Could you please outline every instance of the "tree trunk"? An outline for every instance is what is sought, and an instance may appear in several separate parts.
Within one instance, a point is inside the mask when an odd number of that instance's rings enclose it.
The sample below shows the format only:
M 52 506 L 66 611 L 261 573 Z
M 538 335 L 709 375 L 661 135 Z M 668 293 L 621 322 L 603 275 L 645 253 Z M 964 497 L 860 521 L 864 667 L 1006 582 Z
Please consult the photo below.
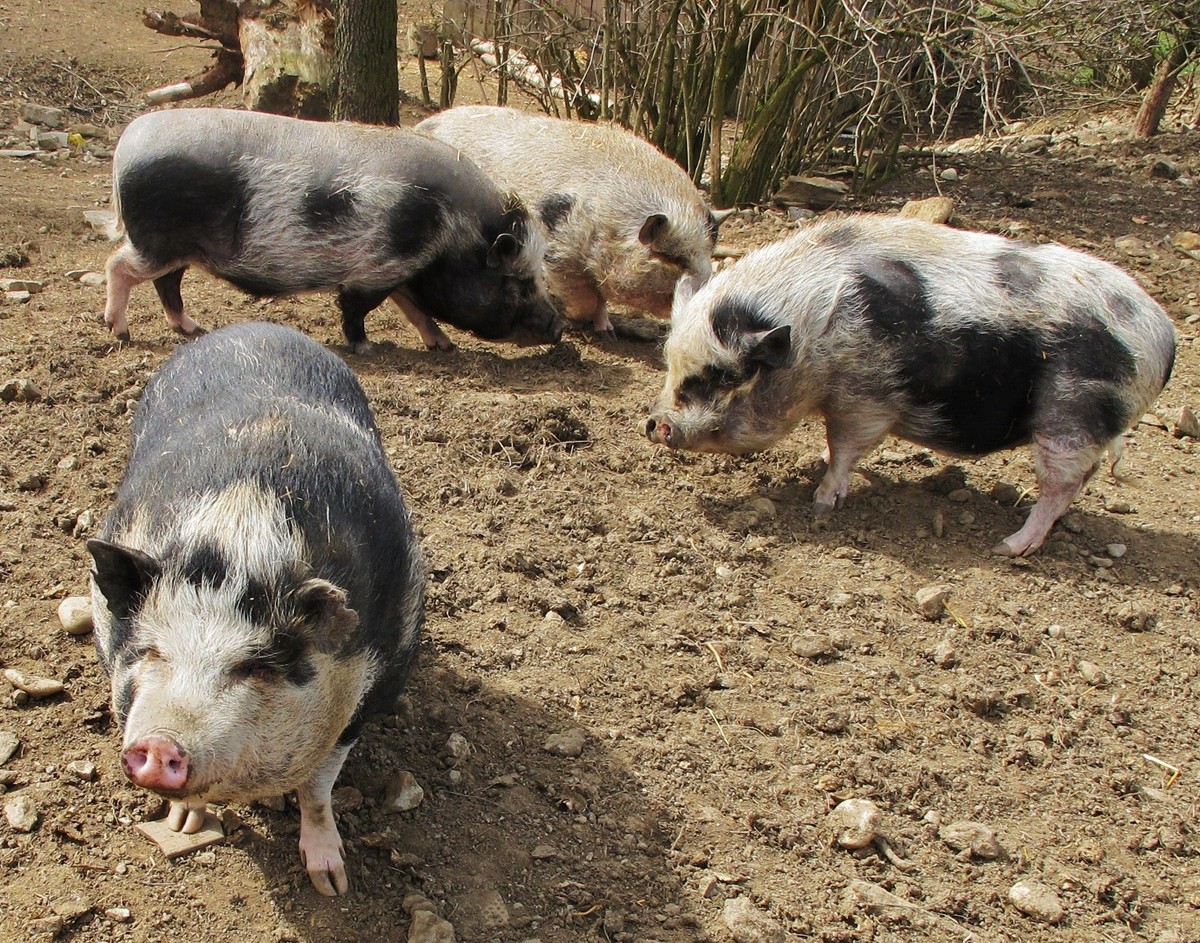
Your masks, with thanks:
M 1145 139 L 1153 136 L 1157 133 L 1180 72 L 1187 59 L 1187 49 L 1184 43 L 1177 40 L 1168 57 L 1160 61 L 1133 124 L 1133 133 L 1135 137 Z
M 247 109 L 321 119 L 330 117 L 331 54 L 333 25 L 327 0 L 199 0 L 200 12 L 182 15 L 146 9 L 143 21 L 148 27 L 164 35 L 189 37 L 217 43 L 213 65 L 200 75 L 146 93 L 149 104 L 172 102 L 209 95 L 231 84 L 241 85 Z
M 334 117 L 340 120 L 350 120 L 375 124 L 395 125 L 399 123 L 399 94 L 397 32 L 397 0 L 338 0 L 334 33 L 335 93 Z

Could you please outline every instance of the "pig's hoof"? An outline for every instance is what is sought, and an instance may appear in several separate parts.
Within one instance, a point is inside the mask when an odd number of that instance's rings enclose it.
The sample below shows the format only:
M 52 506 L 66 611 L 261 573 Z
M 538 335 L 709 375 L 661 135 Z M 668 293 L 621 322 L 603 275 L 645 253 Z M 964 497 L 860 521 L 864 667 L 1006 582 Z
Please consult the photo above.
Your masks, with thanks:
M 351 344 L 351 349 L 354 354 L 361 356 L 369 356 L 373 354 L 375 350 L 374 344 L 369 341 L 365 340 Z
M 203 327 L 196 325 L 190 330 L 182 326 L 178 326 L 174 327 L 174 331 L 180 335 L 187 338 L 197 338 L 203 336 L 208 333 Z
M 118 342 L 123 343 L 129 343 L 131 339 L 131 334 L 127 331 L 122 332 L 118 332 L 115 336 Z
M 428 350 L 432 351 L 449 352 L 456 350 L 456 345 L 448 338 L 443 339 L 439 339 L 432 343 L 426 345 Z
M 813 505 L 813 513 L 817 516 L 823 516 L 831 513 L 836 509 L 837 505 L 835 502 L 831 502 L 820 500 L 814 500 Z

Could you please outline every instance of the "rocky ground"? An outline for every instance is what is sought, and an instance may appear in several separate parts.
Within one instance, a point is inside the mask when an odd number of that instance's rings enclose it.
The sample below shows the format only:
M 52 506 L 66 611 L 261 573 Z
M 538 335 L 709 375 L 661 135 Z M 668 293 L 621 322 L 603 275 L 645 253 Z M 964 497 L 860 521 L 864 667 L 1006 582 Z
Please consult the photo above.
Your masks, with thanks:
M 1028 126 L 985 152 L 952 148 L 919 157 L 878 195 L 839 208 L 896 212 L 907 199 L 943 193 L 955 200 L 954 225 L 1082 247 L 1129 269 L 1171 312 L 1181 342 L 1175 375 L 1155 410 L 1130 436 L 1123 484 L 1098 476 L 1034 559 L 999 560 L 987 548 L 1018 527 L 1033 499 L 1027 451 L 960 463 L 890 440 L 864 465 L 845 509 L 817 522 L 808 507 L 820 471 L 821 429 L 808 423 L 784 445 L 749 459 L 669 454 L 638 435 L 663 376 L 657 344 L 573 333 L 556 349 L 519 351 L 458 336 L 456 353 L 427 353 L 397 312 L 381 309 L 368 323 L 379 352 L 360 358 L 345 350 L 330 296 L 259 302 L 195 273 L 183 285 L 190 311 L 209 328 L 259 318 L 296 326 L 343 355 L 362 379 L 421 532 L 432 575 L 422 662 L 396 712 L 373 723 L 344 770 L 336 796 L 353 888 L 337 901 L 317 896 L 299 865 L 295 806 L 228 808 L 225 841 L 169 862 L 134 826 L 161 817 L 163 804 L 124 783 L 104 683 L 87 637 L 67 634 L 55 614 L 61 599 L 87 591 L 85 540 L 109 506 L 128 453 L 130 412 L 148 378 L 177 345 L 149 287 L 134 293 L 131 345 L 116 346 L 100 322 L 104 289 L 95 282 L 109 250 L 84 217 L 106 206 L 111 145 L 144 89 L 184 76 L 203 55 L 144 30 L 133 1 L 45 6 L 3 0 L 0 20 L 0 147 L 38 155 L 0 158 L 0 278 L 19 280 L 0 305 L 0 667 L 63 686 L 43 697 L 0 691 L 0 939 L 95 941 L 434 941 L 449 923 L 459 941 L 909 941 L 1185 941 L 1200 938 L 1198 536 L 1196 441 L 1177 428 L 1184 407 L 1197 407 L 1200 264 L 1186 233 L 1200 228 L 1200 138 L 1177 124 L 1149 144 L 1128 141 L 1126 112 Z M 735 252 L 781 237 L 795 223 L 779 208 L 747 209 L 724 226 L 722 245 Z M 25 103 L 64 108 L 65 148 L 20 117 Z M 392 812 L 388 798 L 407 774 L 424 792 L 415 808 Z M 870 833 L 838 840 L 865 802 Z M 944 606 L 920 593 L 940 587 Z

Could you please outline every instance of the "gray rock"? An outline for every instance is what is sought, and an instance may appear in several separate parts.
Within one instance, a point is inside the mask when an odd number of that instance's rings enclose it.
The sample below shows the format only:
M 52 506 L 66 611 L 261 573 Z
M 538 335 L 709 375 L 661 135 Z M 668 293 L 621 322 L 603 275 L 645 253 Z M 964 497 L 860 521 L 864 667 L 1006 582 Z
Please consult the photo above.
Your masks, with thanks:
M 792 653 L 800 657 L 814 660 L 836 656 L 837 652 L 830 636 L 808 631 L 792 639 L 789 647 Z
M 1065 914 L 1061 901 L 1056 892 L 1046 885 L 1034 880 L 1022 880 L 1011 886 L 1008 895 L 1009 900 L 1020 912 L 1037 921 L 1050 924 L 1055 924 L 1061 921 Z
M 4 670 L 4 677 L 13 687 L 28 694 L 31 698 L 40 699 L 52 696 L 63 692 L 65 688 L 62 682 L 53 679 L 28 676 L 19 670 L 10 668 Z
M 736 943 L 785 943 L 786 934 L 783 926 L 771 916 L 760 910 L 746 897 L 735 897 L 726 901 L 723 907 L 722 918 Z
M 914 597 L 921 614 L 928 620 L 935 620 L 940 617 L 951 594 L 950 588 L 943 585 L 930 585 L 917 590 Z
M 581 756 L 587 741 L 587 732 L 581 728 L 572 728 L 566 731 L 549 736 L 542 746 L 545 751 L 558 756 L 573 758 Z
M 954 207 L 953 198 L 939 196 L 921 200 L 908 201 L 898 214 L 902 217 L 913 218 L 935 223 L 947 223 L 953 215 Z
M 410 771 L 402 771 L 389 780 L 386 791 L 384 806 L 386 812 L 401 812 L 413 809 L 420 805 L 424 796 L 424 791 Z
M 408 933 L 407 943 L 455 943 L 455 933 L 453 925 L 436 914 L 427 910 L 418 910 L 413 913 Z
M 1173 437 L 1178 438 L 1188 437 L 1193 438 L 1200 438 L 1200 423 L 1192 410 L 1185 405 L 1178 412 L 1172 431 Z
M 62 109 L 30 103 L 26 103 L 21 106 L 21 118 L 28 123 L 54 129 L 61 128 L 64 123 L 64 113 Z
M 103 273 L 87 272 L 79 278 L 79 283 L 87 287 L 101 287 L 105 285 L 106 281 L 106 277 Z
M 39 818 L 39 810 L 33 798 L 23 792 L 9 798 L 6 802 L 4 808 L 5 816 L 10 827 L 15 831 L 21 833 L 30 833 L 36 828 Z
M 829 814 L 828 823 L 834 832 L 834 841 L 840 847 L 848 849 L 859 849 L 873 843 L 878 835 L 882 813 L 876 804 L 868 799 L 856 798 L 845 800 L 837 805 Z
M 0 766 L 8 762 L 15 753 L 19 749 L 21 741 L 15 734 L 5 731 L 0 731 Z
M 35 149 L 0 149 L 0 158 L 8 157 L 9 158 L 29 158 L 38 155 L 39 151 Z
M 5 381 L 0 387 L 0 401 L 9 402 L 38 402 L 42 397 L 42 392 L 32 381 L 22 378 Z
M 939 828 L 938 837 L 955 851 L 964 852 L 970 856 L 989 861 L 999 859 L 1005 854 L 993 829 L 980 823 L 968 821 L 958 821 Z
M 80 780 L 86 782 L 90 782 L 95 780 L 97 774 L 95 764 L 86 760 L 76 760 L 67 764 L 67 771 Z
M 69 143 L 68 134 L 64 131 L 50 131 L 37 134 L 37 143 L 40 149 L 46 151 L 50 151 L 64 149 L 69 147 Z
M 779 189 L 771 198 L 773 202 L 787 206 L 801 206 L 816 210 L 827 209 L 835 204 L 848 192 L 849 188 L 845 183 L 822 177 L 789 176 L 783 180 Z
M 31 300 L 32 294 L 26 290 L 14 290 L 5 292 L 5 298 L 7 301 L 19 304 L 26 303 Z
M 31 293 L 36 293 L 44 289 L 44 282 L 26 279 L 6 278 L 0 280 L 0 290 L 7 292 L 21 291 Z

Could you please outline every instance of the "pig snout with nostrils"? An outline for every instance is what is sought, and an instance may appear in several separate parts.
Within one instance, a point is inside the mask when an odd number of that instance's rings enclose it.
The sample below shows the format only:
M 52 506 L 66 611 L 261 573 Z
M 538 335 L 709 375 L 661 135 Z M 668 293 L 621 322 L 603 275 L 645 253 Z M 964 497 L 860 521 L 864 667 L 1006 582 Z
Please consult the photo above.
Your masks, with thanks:
M 549 290 L 562 304 L 568 319 L 590 321 L 597 332 L 612 330 L 607 305 L 619 304 L 669 318 L 675 285 L 685 274 L 703 280 L 710 277 L 718 220 L 683 169 L 648 142 L 617 126 L 561 119 L 496 106 L 462 106 L 446 110 L 419 123 L 415 130 L 451 144 L 472 159 L 502 186 L 514 190 L 541 219 L 547 230 L 546 270 Z
M 515 196 L 503 193 L 476 165 L 450 147 L 406 130 L 341 123 L 323 123 L 238 110 L 180 109 L 143 115 L 131 123 L 118 141 L 113 166 L 114 237 L 124 237 L 107 264 L 106 324 L 121 341 L 130 338 L 126 312 L 133 287 L 152 279 L 170 325 L 189 337 L 202 330 L 184 311 L 180 283 L 188 265 L 196 265 L 254 295 L 265 297 L 336 288 L 346 341 L 360 354 L 370 350 L 363 320 L 389 296 L 402 308 L 429 348 L 453 348 L 438 320 L 488 339 L 530 344 L 558 342 L 564 325 L 545 290 L 542 228 Z
M 1056 244 L 1034 245 L 896 217 L 864 216 L 822 220 L 775 244 L 753 251 L 700 289 L 681 285 L 665 350 L 668 378 L 644 430 L 652 441 L 678 449 L 746 454 L 773 445 L 812 413 L 825 418 L 829 466 L 814 495 L 814 509 L 827 512 L 845 501 L 855 464 L 889 434 L 948 454 L 970 456 L 1032 443 L 1039 497 L 1023 527 L 993 549 L 1005 555 L 1027 555 L 1037 549 L 1108 451 L 1115 469 L 1125 432 L 1142 416 L 1169 380 L 1176 345 L 1168 315 L 1129 276 L 1108 263 Z
M 99 537 L 87 542 L 94 564 L 92 591 L 96 649 L 111 682 L 113 713 L 122 730 L 122 764 L 129 780 L 170 800 L 169 827 L 191 833 L 201 826 L 208 801 L 248 801 L 296 791 L 300 809 L 300 851 L 316 890 L 331 895 L 348 889 L 342 846 L 329 801 L 334 783 L 367 715 L 390 708 L 412 668 L 423 623 L 424 567 L 412 525 L 361 387 L 342 360 L 290 328 L 254 323 L 224 328 L 178 349 L 147 386 L 134 418 L 132 455 Z

